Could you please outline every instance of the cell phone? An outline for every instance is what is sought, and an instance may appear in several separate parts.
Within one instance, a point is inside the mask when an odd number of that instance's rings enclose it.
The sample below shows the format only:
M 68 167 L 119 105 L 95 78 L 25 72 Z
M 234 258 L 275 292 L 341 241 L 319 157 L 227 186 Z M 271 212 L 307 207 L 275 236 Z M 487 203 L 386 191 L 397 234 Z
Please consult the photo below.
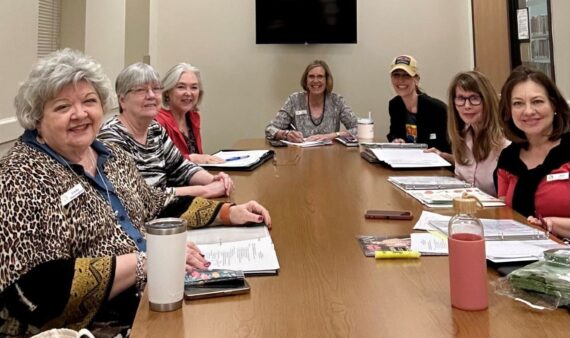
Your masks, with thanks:
M 384 219 L 405 220 L 409 220 L 413 219 L 413 215 L 411 211 L 406 210 L 402 211 L 396 210 L 367 210 L 365 214 L 365 219 Z
M 249 293 L 250 291 L 250 287 L 246 280 L 243 285 L 234 287 L 185 287 L 184 295 L 186 300 L 202 299 L 207 298 L 235 295 Z

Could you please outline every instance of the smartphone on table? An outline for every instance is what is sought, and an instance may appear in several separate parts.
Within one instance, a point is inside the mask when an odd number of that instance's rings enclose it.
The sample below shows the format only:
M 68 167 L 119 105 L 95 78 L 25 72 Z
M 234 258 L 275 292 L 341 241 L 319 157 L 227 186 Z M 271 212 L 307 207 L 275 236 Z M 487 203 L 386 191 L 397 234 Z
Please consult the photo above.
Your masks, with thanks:
M 382 219 L 405 220 L 409 220 L 413 219 L 413 215 L 411 211 L 407 210 L 367 210 L 365 214 L 365 219 Z

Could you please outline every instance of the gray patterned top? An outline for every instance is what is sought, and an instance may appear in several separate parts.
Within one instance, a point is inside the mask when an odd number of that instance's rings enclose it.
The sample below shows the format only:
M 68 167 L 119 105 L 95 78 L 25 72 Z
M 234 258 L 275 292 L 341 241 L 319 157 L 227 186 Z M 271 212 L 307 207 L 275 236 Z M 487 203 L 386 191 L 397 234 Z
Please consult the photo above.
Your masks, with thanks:
M 356 136 L 357 118 L 345 101 L 343 97 L 333 92 L 326 94 L 325 103 L 325 110 L 320 123 L 311 119 L 307 103 L 306 92 L 295 92 L 288 97 L 284 105 L 278 112 L 274 120 L 271 121 L 264 131 L 268 139 L 274 139 L 276 133 L 280 130 L 285 130 L 292 129 L 290 125 L 292 125 L 306 137 L 317 134 L 325 134 L 339 131 L 341 122 L 350 133 Z

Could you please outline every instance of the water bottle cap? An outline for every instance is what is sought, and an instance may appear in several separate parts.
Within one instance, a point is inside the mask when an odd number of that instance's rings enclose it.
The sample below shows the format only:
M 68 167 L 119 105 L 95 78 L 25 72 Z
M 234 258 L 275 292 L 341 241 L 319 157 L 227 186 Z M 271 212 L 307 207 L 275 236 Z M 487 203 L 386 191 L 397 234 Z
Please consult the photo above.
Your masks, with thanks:
M 478 208 L 478 206 L 482 207 L 482 203 L 474 196 L 467 194 L 469 193 L 464 193 L 461 197 L 457 197 L 453 199 L 453 207 L 456 213 L 475 214 Z

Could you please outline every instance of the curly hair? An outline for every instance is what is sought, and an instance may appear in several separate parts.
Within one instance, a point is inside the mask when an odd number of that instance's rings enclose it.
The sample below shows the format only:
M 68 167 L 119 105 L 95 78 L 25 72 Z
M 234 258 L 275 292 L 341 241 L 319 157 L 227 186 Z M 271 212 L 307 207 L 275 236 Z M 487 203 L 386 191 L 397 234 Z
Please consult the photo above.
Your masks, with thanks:
M 52 53 L 39 60 L 26 79 L 20 86 L 14 101 L 17 119 L 22 127 L 29 130 L 35 130 L 39 121 L 43 118 L 43 112 L 45 103 L 53 99 L 68 84 L 76 84 L 81 81 L 86 81 L 92 85 L 102 103 L 103 111 L 107 111 L 111 105 L 111 97 L 112 91 L 110 83 L 100 64 L 92 58 L 76 50 L 67 48 Z

